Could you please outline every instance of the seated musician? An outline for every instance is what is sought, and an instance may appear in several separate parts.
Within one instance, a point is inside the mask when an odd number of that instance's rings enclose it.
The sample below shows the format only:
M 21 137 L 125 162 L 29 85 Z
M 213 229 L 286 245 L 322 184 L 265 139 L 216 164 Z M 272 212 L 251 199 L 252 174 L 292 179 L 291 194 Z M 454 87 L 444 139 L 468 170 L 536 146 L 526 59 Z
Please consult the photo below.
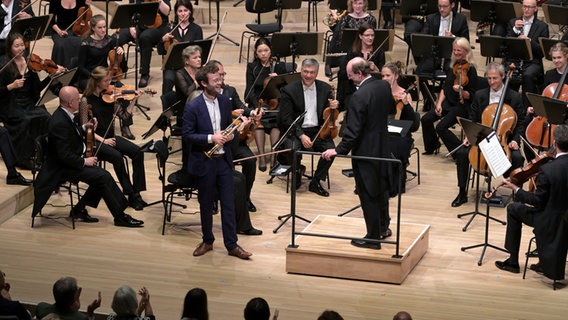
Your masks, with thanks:
M 533 60 L 529 60 L 517 61 L 516 65 L 522 77 L 522 81 L 515 79 L 512 84 L 512 87 L 518 89 L 521 84 L 523 93 L 538 93 L 539 86 L 542 82 L 543 68 L 542 59 L 544 55 L 540 46 L 539 41 L 539 37 L 549 38 L 549 29 L 547 24 L 536 17 L 538 11 L 537 0 L 522 0 L 522 7 L 523 15 L 519 18 L 514 18 L 510 20 L 507 30 L 507 37 L 515 37 L 521 39 L 529 39 Z M 529 102 L 525 95 L 523 94 L 523 105 L 528 108 Z M 507 65 L 513 61 L 508 59 Z
M 203 32 L 201 27 L 194 22 L 194 11 L 192 3 L 188 0 L 177 0 L 174 6 L 175 18 L 173 22 L 174 29 L 164 35 L 161 42 L 158 46 L 158 53 L 165 55 L 167 52 L 169 47 L 175 42 L 192 42 L 203 39 Z M 167 69 L 163 71 L 162 95 L 171 91 L 174 87 L 176 70 Z
M 438 99 L 436 107 L 424 115 L 421 120 L 424 145 L 425 150 L 422 154 L 429 155 L 438 153 L 441 145 L 438 139 L 440 138 L 449 151 L 453 150 L 461 144 L 460 139 L 449 129 L 457 123 L 457 117 L 468 117 L 469 107 L 477 86 L 477 72 L 473 62 L 473 56 L 470 44 L 468 40 L 464 38 L 456 38 L 453 43 L 453 49 L 451 62 L 452 68 L 446 70 L 447 77 L 444 83 Z M 434 123 L 440 119 L 442 120 L 434 127 Z M 462 79 L 461 86 L 459 82 L 460 74 Z
M 514 129 L 513 134 L 508 139 L 508 146 L 510 151 L 512 166 L 509 171 L 523 166 L 524 159 L 519 150 L 519 144 L 520 136 L 524 129 L 522 125 L 524 117 L 524 109 L 522 106 L 520 94 L 514 90 L 510 88 L 504 88 L 503 80 L 505 76 L 505 71 L 503 65 L 492 61 L 486 68 L 486 77 L 489 84 L 489 88 L 485 88 L 477 91 L 473 99 L 469 116 L 470 120 L 480 123 L 482 122 L 482 115 L 486 107 L 491 104 L 495 104 L 499 103 L 505 89 L 506 93 L 504 99 L 504 103 L 510 106 L 515 112 L 517 116 L 517 124 Z M 466 190 L 468 179 L 468 174 L 470 161 L 468 157 L 471 148 L 466 137 L 463 143 L 465 147 L 458 149 L 455 153 L 456 164 L 459 193 L 452 203 L 452 207 L 456 207 L 460 206 L 468 201 Z M 478 164 L 470 163 L 474 168 Z
M 540 166 L 536 180 L 536 192 L 532 193 L 524 190 L 520 187 L 511 183 L 508 179 L 504 179 L 504 186 L 514 191 L 515 201 L 507 206 L 507 227 L 505 239 L 505 247 L 511 255 L 504 261 L 495 261 L 497 268 L 514 273 L 520 273 L 519 258 L 519 251 L 523 224 L 533 227 L 538 249 L 539 264 L 530 265 L 530 269 L 543 274 L 553 280 L 561 280 L 565 278 L 566 257 L 568 238 L 567 215 L 568 204 L 566 200 L 566 194 L 568 194 L 568 125 L 558 125 L 554 131 L 553 136 L 556 153 L 555 159 L 550 162 Z
M 0 66 L 5 67 L 0 76 L 0 119 L 9 133 L 14 145 L 17 158 L 16 165 L 21 168 L 31 169 L 33 165 L 32 158 L 34 154 L 35 138 L 47 132 L 47 122 L 50 115 L 44 105 L 35 106 L 40 99 L 40 93 L 49 83 L 53 75 L 66 71 L 63 67 L 56 65 L 50 67 L 52 74 L 40 81 L 38 73 L 43 69 L 43 65 L 39 62 L 28 63 L 28 59 L 25 48 L 24 37 L 18 33 L 10 33 L 7 38 L 6 49 L 6 55 L 0 58 Z
M 183 106 L 193 98 L 193 93 L 198 87 L 195 79 L 197 71 L 202 67 L 202 56 L 201 58 L 202 48 L 196 45 L 185 47 L 182 53 L 182 58 L 184 62 L 184 67 L 177 70 L 175 76 L 174 82 L 177 96 Z M 177 124 L 181 126 L 181 121 Z
M 322 81 L 316 79 L 318 74 L 319 64 L 315 59 L 309 58 L 302 61 L 301 70 L 301 80 L 287 85 L 281 89 L 280 110 L 278 120 L 280 129 L 283 133 L 288 129 L 295 119 L 305 111 L 307 112 L 301 124 L 293 133 L 288 141 L 288 147 L 292 146 L 292 139 L 296 139 L 295 145 L 297 149 L 308 150 L 319 152 L 335 148 L 333 137 L 329 136 L 325 138 L 320 137 L 318 133 L 325 121 L 324 116 L 324 109 L 328 108 L 333 109 L 338 109 L 338 101 L 333 99 L 332 90 L 330 85 Z M 308 190 L 326 198 L 330 193 L 321 186 L 320 181 L 326 179 L 333 160 L 326 160 L 322 158 L 318 161 L 317 167 Z M 296 189 L 301 185 L 302 170 L 296 171 Z M 299 162 L 300 160 L 301 156 L 297 156 Z
M 104 67 L 96 67 L 91 74 L 90 78 L 85 89 L 83 98 L 92 108 L 93 116 L 97 119 L 98 123 L 95 134 L 95 139 L 97 142 L 97 157 L 101 160 L 112 163 L 116 175 L 122 187 L 123 192 L 128 198 L 130 207 L 136 210 L 142 210 L 147 204 L 141 197 L 140 192 L 146 190 L 146 184 L 144 162 L 144 154 L 137 145 L 119 136 L 115 136 L 114 127 L 115 112 L 117 117 L 131 117 L 123 114 L 130 112 L 136 99 L 129 101 L 118 99 L 118 106 L 115 106 L 115 102 L 107 102 L 103 100 L 103 95 L 108 93 L 111 78 L 109 70 Z M 131 181 L 123 157 L 128 156 L 132 162 L 132 183 Z M 125 109 L 124 105 L 129 105 Z
M 410 153 L 414 144 L 414 140 L 411 133 L 419 129 L 420 123 L 420 116 L 412 107 L 413 101 L 410 93 L 406 92 L 406 88 L 401 87 L 399 84 L 404 66 L 401 61 L 386 63 L 381 70 L 382 78 L 390 84 L 393 97 L 397 100 L 396 114 L 394 117 L 395 120 L 406 120 L 412 122 L 409 133 L 405 136 L 389 135 L 389 145 L 392 155 L 397 159 L 401 160 L 403 165 L 402 172 L 402 181 L 406 181 L 406 168 L 409 164 Z M 397 186 L 400 179 L 398 176 L 398 171 L 394 169 L 394 180 Z M 398 192 L 398 188 L 391 188 L 391 195 Z M 405 193 L 405 183 L 401 187 L 402 192 Z
M 168 17 L 171 7 L 170 0 L 159 0 L 158 15 L 162 22 L 160 25 L 150 26 L 139 26 L 121 29 L 119 37 L 119 45 L 123 45 L 129 42 L 138 42 L 140 53 L 140 62 L 139 69 L 140 77 L 138 87 L 143 88 L 147 86 L 150 78 L 150 66 L 153 48 L 156 45 L 162 40 L 163 35 L 169 31 L 168 24 Z M 146 2 L 146 0 L 129 0 L 130 3 L 141 3 Z
M 79 9 L 83 7 L 82 11 L 90 5 L 91 0 L 57 0 L 49 2 L 49 13 L 54 15 L 51 21 L 51 27 L 52 31 L 51 36 L 53 42 L 53 46 L 51 55 L 51 59 L 57 63 L 69 69 L 74 68 L 78 63 L 76 59 L 79 53 L 79 49 L 81 45 L 81 40 L 82 34 L 75 34 L 73 30 L 73 24 L 79 17 Z M 87 18 L 87 12 L 79 19 L 83 21 Z M 86 28 L 89 29 L 87 23 Z
M 271 77 L 286 73 L 286 67 L 284 63 L 280 62 L 275 62 L 272 52 L 270 41 L 265 38 L 260 38 L 255 43 L 254 60 L 247 64 L 246 75 L 245 103 L 251 108 L 256 109 L 260 106 L 261 108 L 268 109 L 269 107 L 260 103 L 260 95 Z M 265 154 L 265 134 L 270 134 L 270 144 L 274 145 L 279 138 L 280 134 L 277 124 L 277 117 L 276 112 L 270 112 L 265 114 L 261 120 L 262 128 L 255 129 L 255 141 L 259 154 Z M 267 157 L 259 157 L 259 170 L 263 172 L 267 170 Z M 268 158 L 273 167 L 275 163 L 275 155 Z M 273 101 L 272 107 L 277 108 L 277 101 Z M 262 101 L 266 104 L 270 101 Z
M 23 0 L 4 0 L 0 5 L 0 50 L 6 47 L 6 42 L 11 29 L 14 22 L 22 19 L 26 19 L 35 16 L 32 6 L 29 1 Z

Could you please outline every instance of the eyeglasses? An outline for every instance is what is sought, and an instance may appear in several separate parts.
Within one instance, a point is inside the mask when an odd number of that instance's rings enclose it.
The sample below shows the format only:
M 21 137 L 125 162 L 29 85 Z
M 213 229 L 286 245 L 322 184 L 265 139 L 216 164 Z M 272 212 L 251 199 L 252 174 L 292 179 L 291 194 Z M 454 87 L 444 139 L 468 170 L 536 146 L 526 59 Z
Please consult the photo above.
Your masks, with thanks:
M 371 34 L 362 34 L 363 37 L 373 37 L 376 35 L 373 33 Z
M 445 9 L 451 7 L 451 4 L 447 5 L 438 5 L 437 7 L 440 9 Z
M 534 6 L 522 5 L 522 9 L 525 10 L 525 9 L 527 10 L 532 9 L 536 9 L 537 7 L 538 6 Z

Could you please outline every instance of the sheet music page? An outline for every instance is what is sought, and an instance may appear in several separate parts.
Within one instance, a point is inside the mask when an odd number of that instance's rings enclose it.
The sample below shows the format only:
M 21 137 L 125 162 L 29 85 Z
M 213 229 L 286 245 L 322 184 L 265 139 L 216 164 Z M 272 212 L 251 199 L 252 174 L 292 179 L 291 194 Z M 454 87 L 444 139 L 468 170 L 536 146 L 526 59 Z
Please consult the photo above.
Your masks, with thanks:
M 489 136 L 479 143 L 479 147 L 485 158 L 491 171 L 494 178 L 497 178 L 503 175 L 512 165 L 509 161 L 506 154 L 501 145 L 494 131 Z
M 388 132 L 391 133 L 395 133 L 399 135 L 400 135 L 403 129 L 402 127 L 391 125 L 389 123 L 388 128 Z

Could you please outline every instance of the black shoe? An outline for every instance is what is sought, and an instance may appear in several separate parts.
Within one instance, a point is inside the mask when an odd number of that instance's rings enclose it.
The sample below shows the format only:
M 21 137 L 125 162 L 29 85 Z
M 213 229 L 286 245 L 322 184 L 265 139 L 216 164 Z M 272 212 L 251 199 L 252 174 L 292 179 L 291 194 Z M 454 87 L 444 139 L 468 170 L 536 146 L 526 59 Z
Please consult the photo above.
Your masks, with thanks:
M 138 86 L 140 88 L 144 88 L 148 86 L 149 79 L 149 75 L 145 74 L 147 75 L 141 75 L 141 77 L 139 81 Z
M 7 176 L 6 179 L 6 184 L 11 185 L 21 185 L 26 186 L 31 185 L 33 181 L 24 177 L 18 172 L 17 172 L 15 176 Z
M 85 208 L 81 209 L 77 209 L 77 207 L 75 207 L 71 210 L 70 215 L 70 217 L 77 220 L 87 223 L 95 223 L 99 222 L 99 219 L 94 217 L 90 216 Z
M 140 195 L 136 195 L 132 196 L 129 196 L 129 206 L 137 211 L 141 211 L 147 205 L 142 199 Z
M 379 243 L 371 243 L 361 240 L 352 240 L 351 243 L 351 245 L 362 248 L 366 248 L 378 250 L 381 249 L 381 244 Z
M 116 226 L 129 227 L 142 227 L 144 223 L 143 221 L 139 220 L 136 219 L 127 214 L 123 214 L 119 217 L 115 217 L 114 221 L 114 225 Z
M 468 198 L 466 194 L 459 193 L 457 197 L 452 201 L 451 206 L 454 207 L 458 207 L 462 205 L 463 204 L 468 202 Z
M 249 212 L 256 212 L 257 210 L 256 206 L 254 205 L 250 199 L 248 200 L 247 201 L 247 207 Z
M 381 233 L 380 238 L 381 240 L 392 236 L 392 230 L 389 228 L 387 228 L 387 230 Z
M 214 201 L 213 205 L 212 214 L 214 215 L 218 214 L 218 201 Z
M 508 259 L 504 261 L 496 261 L 495 263 L 496 267 L 502 270 L 507 271 L 513 273 L 520 273 L 520 268 L 518 264 L 514 264 Z
M 434 154 L 434 155 L 438 154 L 441 146 L 441 144 L 439 141 L 437 145 L 434 149 L 427 151 L 423 152 L 422 155 L 430 155 Z
M 324 197 L 328 197 L 329 196 L 329 192 L 325 190 L 317 179 L 313 179 L 309 186 L 309 191 L 317 194 Z
M 531 264 L 529 268 L 531 270 L 536 272 L 540 274 L 542 274 L 544 273 L 542 267 L 540 263 L 536 263 L 538 264 Z
M 127 126 L 121 126 L 121 130 L 122 136 L 130 140 L 134 140 L 135 138 L 135 137 L 130 130 L 131 129 Z
M 301 165 L 300 166 L 300 167 L 296 173 L 296 190 L 300 188 L 302 182 L 301 181 L 306 169 L 305 166 Z
M 531 251 L 527 253 L 526 252 L 526 256 L 528 256 L 530 258 L 538 257 L 538 249 L 535 249 Z
M 328 77 L 332 77 L 332 75 L 331 66 L 328 64 L 326 64 L 325 67 L 325 76 Z
M 262 230 L 255 229 L 254 227 L 250 229 L 245 231 L 238 231 L 238 233 L 244 235 L 253 236 L 262 235 Z

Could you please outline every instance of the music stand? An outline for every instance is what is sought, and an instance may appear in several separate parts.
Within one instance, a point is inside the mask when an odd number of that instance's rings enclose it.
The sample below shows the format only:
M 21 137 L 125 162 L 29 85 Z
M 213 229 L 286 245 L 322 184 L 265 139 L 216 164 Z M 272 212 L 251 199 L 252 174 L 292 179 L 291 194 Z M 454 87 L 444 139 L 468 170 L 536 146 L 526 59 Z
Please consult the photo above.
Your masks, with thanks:
M 550 48 L 554 45 L 559 42 L 563 42 L 564 44 L 568 46 L 568 41 L 564 40 L 565 41 L 553 39 L 540 37 L 539 36 L 538 40 L 545 58 L 548 60 L 552 60 L 552 58 L 550 54 Z
M 373 45 L 373 50 L 377 49 L 378 46 L 382 44 L 383 51 L 392 51 L 394 42 L 395 30 L 393 29 L 374 29 L 375 35 Z M 358 29 L 344 29 L 342 37 L 340 47 L 341 52 L 350 52 L 352 49 L 353 43 L 358 35 Z
M 216 38 L 221 37 L 227 40 L 237 46 L 239 46 L 239 44 L 221 33 L 220 32 L 220 0 L 215 0 L 216 6 L 216 11 L 217 19 L 216 26 L 216 30 L 215 34 L 212 35 L 207 38 L 208 39 Z
M 292 65 L 295 66 L 295 60 L 298 55 L 313 55 L 317 54 L 318 44 L 318 34 L 305 32 L 287 33 L 278 32 L 273 34 L 272 39 L 272 53 L 277 57 L 283 57 L 292 56 Z
M 135 27 L 136 29 L 136 34 L 139 35 L 141 26 L 150 25 L 154 24 L 159 8 L 159 2 L 149 2 L 145 3 L 128 4 L 120 5 L 116 8 L 110 27 L 112 29 L 117 29 Z M 138 79 L 139 59 L 138 55 L 139 49 L 139 37 L 137 36 L 135 40 L 136 49 L 135 52 L 135 89 L 138 90 Z M 135 105 L 145 116 L 149 121 L 150 118 L 143 109 L 150 110 L 151 109 L 136 102 Z
M 506 2 L 499 2 L 484 0 L 471 0 L 471 20 L 478 22 L 486 22 L 490 23 L 490 29 L 492 32 L 494 24 L 507 24 L 512 18 L 522 16 L 522 11 L 520 3 Z
M 175 105 L 180 102 L 178 100 L 178 102 L 162 112 L 158 118 L 151 127 L 148 132 L 147 132 L 142 135 L 142 139 L 144 140 L 159 130 L 163 130 L 163 139 L 165 139 L 165 132 L 168 127 L 170 127 L 170 120 L 174 115 L 175 114 L 174 109 Z
M 48 85 L 40 97 L 40 98 L 36 104 L 36 106 L 42 105 L 58 97 L 60 89 L 65 86 L 68 86 L 73 78 L 78 68 L 74 68 L 63 73 L 57 75 L 52 78 L 51 79 Z
M 507 250 L 488 243 L 489 225 L 489 219 L 498 220 L 490 217 L 490 209 L 489 200 L 486 204 L 486 213 L 482 214 L 478 212 L 479 192 L 479 176 L 480 178 L 479 170 L 477 170 L 476 203 L 476 211 L 468 214 L 473 214 L 471 221 L 476 214 L 484 215 L 486 219 L 485 224 L 485 234 L 483 243 L 460 248 L 462 252 L 474 248 L 483 247 L 480 258 L 478 262 L 478 266 L 481 266 L 486 249 L 490 247 L 507 253 Z M 493 133 L 495 132 L 491 127 L 485 126 L 464 118 L 458 117 L 457 119 L 462 127 L 467 138 L 471 145 L 479 146 L 479 143 Z M 488 191 L 491 191 L 491 182 L 490 184 L 491 175 L 487 176 Z M 478 158 L 477 169 L 481 165 L 479 163 L 480 161 L 481 149 L 478 147 Z M 464 215 L 458 215 L 459 217 Z M 500 223 L 504 224 L 506 223 L 502 222 Z
M 291 208 L 289 214 L 282 215 L 277 217 L 281 222 L 273 231 L 273 233 L 277 233 L 280 228 L 291 218 L 293 219 L 292 226 L 294 228 L 296 218 L 300 219 L 308 223 L 311 223 L 311 221 L 298 215 L 297 216 L 295 212 L 296 198 L 296 171 L 298 170 L 297 165 L 296 139 L 292 138 L 292 145 L 291 149 L 292 157 L 292 173 Z M 307 112 L 305 111 L 297 117 L 293 122 L 288 129 L 282 136 L 278 142 L 273 146 L 273 151 L 277 150 L 280 145 L 289 137 L 296 132 L 298 126 L 301 126 L 302 121 Z M 292 233 L 294 232 L 292 229 Z
M 192 42 L 179 42 L 171 45 L 164 59 L 162 66 L 162 70 L 175 70 L 180 69 L 184 67 L 184 62 L 182 58 L 182 53 L 185 48 L 191 45 L 198 45 L 202 50 L 201 57 L 208 57 L 210 52 L 213 40 L 209 39 L 199 40 Z
M 401 16 L 410 16 L 412 17 L 417 16 L 421 16 L 423 21 L 424 21 L 427 15 L 438 12 L 437 0 L 403 0 L 400 5 L 400 12 Z
M 509 60 L 533 60 L 533 57 L 529 39 L 523 39 L 510 37 L 490 36 L 480 36 L 480 43 L 481 47 L 480 51 L 482 56 L 487 57 L 496 57 L 505 58 Z
M 568 23 L 568 7 L 548 4 L 543 4 L 542 7 L 543 13 L 544 11 L 545 20 L 547 23 L 566 26 Z
M 54 15 L 52 14 L 47 15 L 18 20 L 15 21 L 11 29 L 10 33 L 18 33 L 22 35 L 26 41 L 35 41 L 43 38 L 51 21 Z
M 329 8 L 333 10 L 334 9 L 339 11 L 337 12 L 340 12 L 344 10 L 347 10 L 347 1 L 345 0 L 329 0 L 328 3 Z
M 548 120 L 543 130 L 548 130 L 548 138 L 549 144 L 547 149 L 551 147 L 552 139 L 552 130 L 549 129 L 551 125 L 556 125 L 563 124 L 566 118 L 566 101 L 554 99 L 532 93 L 527 92 L 526 95 L 537 116 L 543 116 Z

